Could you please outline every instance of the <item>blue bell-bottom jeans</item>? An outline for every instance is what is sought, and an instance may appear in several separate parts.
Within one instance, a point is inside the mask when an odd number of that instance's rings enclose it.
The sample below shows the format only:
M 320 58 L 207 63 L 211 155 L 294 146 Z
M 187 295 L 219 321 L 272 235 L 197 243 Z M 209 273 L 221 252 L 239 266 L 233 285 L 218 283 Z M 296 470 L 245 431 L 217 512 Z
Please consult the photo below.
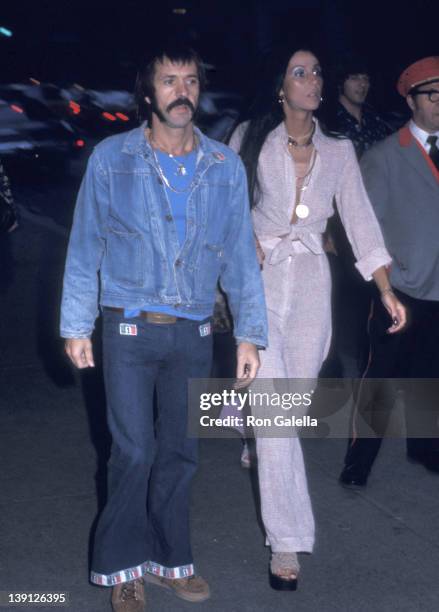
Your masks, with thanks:
M 206 378 L 210 375 L 212 351 L 212 335 L 206 321 L 179 319 L 173 324 L 153 324 L 140 317 L 126 319 L 122 313 L 104 309 L 103 350 L 108 423 L 112 436 L 112 449 L 108 467 L 108 501 L 99 519 L 95 536 L 91 576 L 92 582 L 108 586 L 134 579 L 148 572 L 171 578 L 191 576 L 194 572 L 189 530 L 189 499 L 191 482 L 197 466 L 198 439 L 187 437 L 188 407 L 187 396 L 188 378 Z M 124 323 L 135 327 L 123 327 Z

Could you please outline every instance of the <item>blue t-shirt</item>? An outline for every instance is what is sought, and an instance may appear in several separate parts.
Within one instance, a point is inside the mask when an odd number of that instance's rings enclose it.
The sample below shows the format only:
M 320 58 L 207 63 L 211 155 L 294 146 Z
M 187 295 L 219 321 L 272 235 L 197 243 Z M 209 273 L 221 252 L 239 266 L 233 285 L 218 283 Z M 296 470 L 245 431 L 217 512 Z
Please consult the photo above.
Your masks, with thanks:
M 177 190 L 177 194 L 165 184 L 166 192 L 171 209 L 179 241 L 182 247 L 186 236 L 186 213 L 187 201 L 190 194 L 190 185 L 193 179 L 196 167 L 197 152 L 193 151 L 185 156 L 172 156 L 157 150 L 155 152 L 163 173 L 171 187 Z M 184 174 L 178 170 L 180 166 L 183 170 Z
M 158 162 L 166 179 L 171 187 L 178 191 L 177 193 L 168 187 L 164 181 L 164 186 L 171 210 L 180 246 L 184 243 L 186 235 L 186 214 L 187 202 L 191 192 L 189 188 L 195 174 L 197 159 L 197 151 L 195 150 L 188 154 L 183 156 L 172 156 L 158 150 L 155 150 Z M 171 306 L 158 306 L 148 305 L 147 310 L 153 312 L 159 312 L 181 317 L 182 313 L 178 309 Z M 200 315 L 193 315 L 185 314 L 184 317 L 193 320 L 203 320 L 212 314 L 210 311 Z M 141 310 L 137 309 L 126 309 L 124 314 L 126 318 L 138 316 Z M 184 168 L 183 172 L 178 170 L 180 167 Z

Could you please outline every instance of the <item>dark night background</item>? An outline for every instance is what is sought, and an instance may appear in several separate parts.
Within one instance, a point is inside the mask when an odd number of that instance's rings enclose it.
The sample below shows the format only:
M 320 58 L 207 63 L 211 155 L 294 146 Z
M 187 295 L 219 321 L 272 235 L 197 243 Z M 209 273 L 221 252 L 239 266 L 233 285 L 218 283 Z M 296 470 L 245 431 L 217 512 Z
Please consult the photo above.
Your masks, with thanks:
M 291 47 L 305 43 L 317 50 L 324 66 L 353 51 L 366 56 L 374 71 L 376 104 L 394 108 L 401 107 L 402 102 L 394 92 L 395 80 L 402 69 L 411 62 L 424 56 L 438 53 L 437 28 L 439 17 L 439 3 L 435 0 L 400 1 L 300 0 L 245 0 L 241 2 L 228 0 L 126 0 L 122 2 L 71 0 L 41 0 L 30 2 L 3 2 L 0 11 L 0 25 L 13 31 L 13 38 L 0 37 L 0 81 L 17 81 L 33 76 L 39 79 L 64 84 L 79 82 L 87 87 L 132 88 L 138 58 L 164 36 L 183 35 L 216 69 L 210 73 L 211 86 L 247 93 L 257 88 L 261 59 L 277 40 L 291 40 Z M 186 14 L 174 14 L 174 8 L 185 8 Z

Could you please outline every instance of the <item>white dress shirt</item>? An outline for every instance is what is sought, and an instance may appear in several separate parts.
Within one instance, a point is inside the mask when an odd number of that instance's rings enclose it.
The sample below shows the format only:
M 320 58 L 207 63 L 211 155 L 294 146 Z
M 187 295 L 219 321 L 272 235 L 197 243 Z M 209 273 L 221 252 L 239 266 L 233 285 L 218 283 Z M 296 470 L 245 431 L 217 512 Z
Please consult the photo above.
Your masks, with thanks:
M 427 143 L 427 138 L 430 136 L 437 136 L 439 139 L 439 130 L 431 134 L 427 132 L 421 128 L 412 120 L 410 120 L 409 127 L 412 134 L 423 148 L 429 155 L 431 144 Z

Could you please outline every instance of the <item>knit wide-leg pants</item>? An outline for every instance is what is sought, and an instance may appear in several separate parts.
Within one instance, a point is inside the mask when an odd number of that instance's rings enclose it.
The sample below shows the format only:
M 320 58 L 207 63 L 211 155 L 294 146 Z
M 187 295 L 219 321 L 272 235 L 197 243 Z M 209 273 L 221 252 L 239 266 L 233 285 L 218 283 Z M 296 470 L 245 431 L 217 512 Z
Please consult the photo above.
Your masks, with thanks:
M 259 391 L 276 387 L 276 383 L 267 379 L 289 378 L 293 388 L 296 384 L 292 379 L 316 379 L 329 347 L 331 333 L 330 286 L 329 268 L 326 256 L 313 254 L 298 245 L 298 252 L 275 265 L 269 263 L 270 249 L 267 244 L 262 244 L 266 255 L 263 271 L 269 326 L 269 348 L 260 352 L 261 366 L 254 388 Z M 291 435 L 280 438 L 257 437 L 258 473 L 261 498 L 261 510 L 267 538 L 273 552 L 312 552 L 314 543 L 314 522 L 300 440 L 292 429 Z M 305 386 L 297 380 L 297 386 Z

